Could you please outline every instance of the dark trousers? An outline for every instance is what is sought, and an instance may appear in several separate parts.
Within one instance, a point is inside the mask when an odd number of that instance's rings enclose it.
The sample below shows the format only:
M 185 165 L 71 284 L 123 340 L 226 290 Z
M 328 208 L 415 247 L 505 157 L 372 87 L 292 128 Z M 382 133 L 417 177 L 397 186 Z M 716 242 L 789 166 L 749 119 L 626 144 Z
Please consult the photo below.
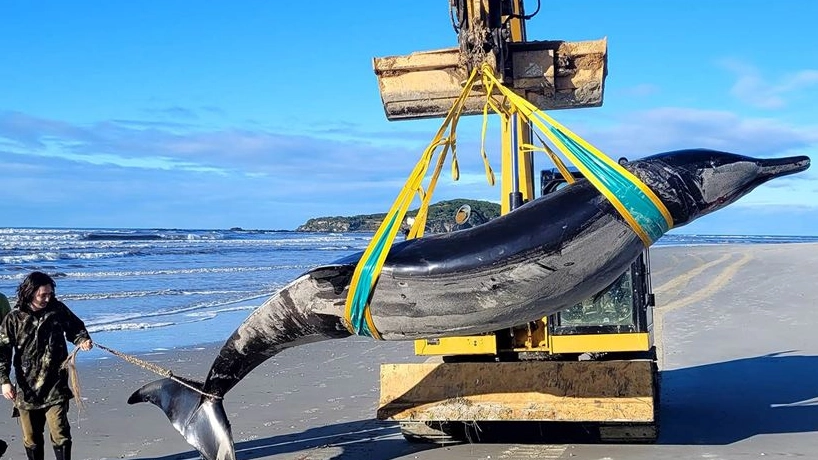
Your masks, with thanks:
M 56 404 L 43 409 L 31 410 L 19 409 L 20 419 L 20 424 L 22 429 L 24 446 L 29 449 L 38 446 L 44 446 L 44 433 L 45 425 L 48 425 L 51 442 L 53 446 L 61 446 L 71 441 L 70 425 L 67 416 L 69 408 L 69 404 L 66 400 L 65 402 Z

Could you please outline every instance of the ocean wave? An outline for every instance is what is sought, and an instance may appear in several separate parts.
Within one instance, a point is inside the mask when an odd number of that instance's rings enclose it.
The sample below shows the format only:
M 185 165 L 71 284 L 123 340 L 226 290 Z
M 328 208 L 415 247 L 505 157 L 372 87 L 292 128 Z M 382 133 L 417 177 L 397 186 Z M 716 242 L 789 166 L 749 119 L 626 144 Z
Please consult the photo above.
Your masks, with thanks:
M 694 246 L 709 245 L 732 244 L 775 244 L 798 243 L 809 243 L 818 242 L 818 236 L 797 236 L 775 235 L 717 235 L 695 234 L 669 234 L 664 236 L 657 241 L 657 246 Z
M 310 233 L 267 231 L 192 230 L 137 229 L 56 229 L 6 228 L 0 228 L 0 244 L 12 242 L 81 242 L 107 242 L 152 241 L 211 241 L 272 242 L 282 244 L 292 244 L 322 242 L 349 242 L 368 241 L 373 236 L 368 233 Z
M 234 273 L 283 270 L 304 269 L 311 268 L 311 266 L 303 265 L 278 265 L 276 266 L 246 267 L 220 267 L 196 268 L 129 271 L 111 271 L 89 272 L 66 272 L 67 276 L 78 278 L 121 277 L 151 276 L 164 275 L 208 274 L 223 273 Z
M 158 276 L 166 276 L 200 274 L 236 273 L 257 272 L 267 272 L 285 270 L 306 270 L 314 267 L 314 265 L 279 265 L 277 266 L 245 267 L 221 267 L 199 268 L 122 271 L 93 271 L 89 272 L 79 271 L 66 271 L 54 272 L 45 270 L 55 277 L 64 278 L 124 278 Z M 21 279 L 26 276 L 27 272 L 0 275 L 0 280 L 16 280 Z
M 85 252 L 77 253 L 55 252 L 43 252 L 31 254 L 13 255 L 0 257 L 0 261 L 5 264 L 14 264 L 33 263 L 47 261 L 74 260 L 85 260 L 122 257 L 132 255 L 132 251 L 113 251 L 109 252 Z
M 32 238 L 51 238 L 55 239 L 62 238 L 75 238 L 78 236 L 88 232 L 88 230 L 72 229 L 44 229 L 22 228 L 0 228 L 0 238 L 4 239 L 9 238 L 21 237 Z
M 176 289 L 162 289 L 164 290 L 142 291 L 122 291 L 102 293 L 74 294 L 60 295 L 60 300 L 65 301 L 90 300 L 103 300 L 133 298 L 164 296 L 181 296 L 214 295 L 246 294 L 246 291 L 230 290 L 218 290 L 208 289 L 198 290 Z
M 189 233 L 185 232 L 179 233 L 131 232 L 122 231 L 118 232 L 88 233 L 80 237 L 81 240 L 88 241 L 145 241 L 168 240 L 175 241 L 180 240 L 184 241 L 197 240 L 221 240 L 226 237 L 220 233 Z
M 102 323 L 87 325 L 85 326 L 89 333 L 104 332 L 139 330 L 143 330 L 170 327 L 186 324 L 193 324 L 215 318 L 217 314 L 199 315 L 190 320 L 184 321 L 145 322 L 147 321 L 137 322 L 122 322 Z
M 223 308 L 229 305 L 234 305 L 262 298 L 266 298 L 270 296 L 280 288 L 280 285 L 272 291 L 245 295 L 234 298 L 197 302 L 183 307 L 160 310 L 149 312 L 109 314 L 85 321 L 86 326 L 97 328 L 110 325 L 127 324 L 134 321 L 152 318 L 168 317 L 178 315 L 185 315 L 189 317 L 198 317 L 202 319 L 209 319 L 212 315 L 206 315 L 207 311 L 217 312 L 222 311 L 227 312 L 242 309 L 238 307 L 227 309 Z M 200 315 L 191 315 L 195 312 L 203 312 L 206 314 Z
M 219 313 L 226 313 L 240 311 L 253 310 L 257 309 L 260 305 L 244 305 L 232 307 L 216 309 L 205 312 L 194 312 L 186 314 L 191 317 L 206 316 L 215 316 Z
M 152 323 L 142 322 L 137 323 L 117 323 L 93 326 L 86 326 L 89 333 L 103 332 L 150 329 L 174 326 L 178 323 L 172 322 Z
M 272 256 L 281 252 L 347 252 L 365 250 L 366 244 L 357 245 L 346 243 L 314 241 L 307 243 L 283 243 L 279 241 L 243 241 L 239 240 L 215 242 L 196 241 L 174 242 L 167 240 L 100 241 L 72 242 L 68 244 L 61 243 L 41 244 L 34 242 L 17 242 L 13 244 L 0 242 L 0 252 L 3 262 L 8 264 L 23 263 L 35 263 L 41 261 L 127 257 L 208 255 L 219 256 L 234 253 L 253 253 L 268 252 Z
M 141 315 L 137 317 L 106 322 L 90 322 L 86 323 L 86 327 L 89 333 L 143 330 L 172 327 L 187 324 L 193 324 L 214 319 L 221 313 L 225 313 L 257 309 L 258 305 L 248 305 L 226 308 L 220 308 L 215 310 L 194 312 L 190 312 L 184 316 L 188 320 L 174 321 L 161 321 L 157 322 L 143 321 L 138 321 L 143 318 L 154 317 L 159 315 Z M 175 315 L 181 312 L 178 310 L 174 313 L 166 313 Z
M 127 241 L 158 240 L 165 239 L 162 235 L 139 234 L 110 234 L 102 233 L 100 234 L 89 234 L 83 237 L 82 240 L 89 241 L 107 241 L 111 240 L 118 241 Z

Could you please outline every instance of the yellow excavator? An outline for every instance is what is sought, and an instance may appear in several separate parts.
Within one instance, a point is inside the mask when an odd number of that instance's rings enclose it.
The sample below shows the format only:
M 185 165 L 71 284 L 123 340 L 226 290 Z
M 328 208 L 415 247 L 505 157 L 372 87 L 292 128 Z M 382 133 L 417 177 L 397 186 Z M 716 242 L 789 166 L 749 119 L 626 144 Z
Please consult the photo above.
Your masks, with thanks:
M 607 442 L 654 442 L 658 433 L 659 378 L 652 329 L 653 295 L 651 291 L 648 255 L 647 251 L 610 287 L 571 308 L 545 318 L 491 334 L 415 341 L 415 353 L 429 358 L 423 363 L 382 364 L 378 419 L 399 421 L 404 436 L 411 441 L 443 443 L 474 439 L 481 426 L 511 422 L 563 422 L 580 426 Z M 488 64 L 501 82 L 541 110 L 602 106 L 607 64 L 607 40 L 572 42 L 556 40 L 534 41 L 526 40 L 525 23 L 542 9 L 538 0 L 534 13 L 526 15 L 522 0 L 450 0 L 451 19 L 458 38 L 458 47 L 373 59 L 386 117 L 391 121 L 445 116 L 463 91 L 463 85 L 473 70 Z M 530 141 L 530 127 L 510 116 L 501 122 L 501 213 L 507 213 L 536 196 L 532 153 L 518 147 Z M 477 85 L 472 88 L 463 107 L 463 114 L 483 114 L 487 88 Z M 567 181 L 556 169 L 540 172 L 540 194 L 552 193 Z M 469 221 L 468 207 L 457 214 L 458 224 Z

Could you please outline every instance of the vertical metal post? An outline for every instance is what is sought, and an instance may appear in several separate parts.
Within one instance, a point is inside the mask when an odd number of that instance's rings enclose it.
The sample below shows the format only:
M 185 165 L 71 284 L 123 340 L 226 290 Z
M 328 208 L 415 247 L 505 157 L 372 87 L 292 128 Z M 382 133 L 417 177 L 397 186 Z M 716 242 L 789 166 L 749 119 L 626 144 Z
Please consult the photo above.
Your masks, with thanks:
M 523 204 L 523 196 L 520 190 L 519 177 L 520 179 L 519 150 L 519 115 L 515 112 L 511 114 L 511 170 L 511 178 L 512 182 L 511 191 L 509 194 L 509 209 L 513 210 Z

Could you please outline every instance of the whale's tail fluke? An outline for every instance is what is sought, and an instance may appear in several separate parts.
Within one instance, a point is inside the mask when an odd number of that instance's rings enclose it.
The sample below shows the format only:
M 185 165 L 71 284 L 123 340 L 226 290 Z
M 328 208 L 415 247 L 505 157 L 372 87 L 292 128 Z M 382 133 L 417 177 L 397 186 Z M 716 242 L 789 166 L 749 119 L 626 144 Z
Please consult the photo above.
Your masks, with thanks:
M 191 388 L 201 388 L 203 384 L 190 380 L 184 380 L 190 387 L 169 378 L 165 378 L 147 384 L 132 394 L 128 400 L 129 405 L 147 401 L 157 406 L 166 414 L 172 424 L 192 446 L 196 448 L 205 460 L 236 460 L 231 430 L 221 399 L 207 397 Z

